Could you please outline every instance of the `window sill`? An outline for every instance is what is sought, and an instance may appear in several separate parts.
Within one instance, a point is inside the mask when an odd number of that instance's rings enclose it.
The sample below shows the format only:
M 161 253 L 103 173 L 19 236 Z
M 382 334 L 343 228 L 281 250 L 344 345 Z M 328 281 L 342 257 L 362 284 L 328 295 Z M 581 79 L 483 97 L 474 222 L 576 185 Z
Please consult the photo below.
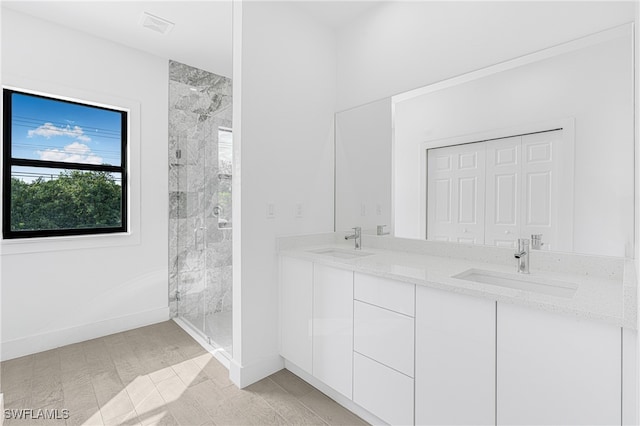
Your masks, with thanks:
M 125 232 L 121 233 L 100 234 L 73 236 L 49 237 L 18 239 L 3 239 L 0 245 L 0 256 L 45 252 L 69 250 L 80 250 L 98 248 L 118 247 L 140 245 L 140 240 L 139 233 Z

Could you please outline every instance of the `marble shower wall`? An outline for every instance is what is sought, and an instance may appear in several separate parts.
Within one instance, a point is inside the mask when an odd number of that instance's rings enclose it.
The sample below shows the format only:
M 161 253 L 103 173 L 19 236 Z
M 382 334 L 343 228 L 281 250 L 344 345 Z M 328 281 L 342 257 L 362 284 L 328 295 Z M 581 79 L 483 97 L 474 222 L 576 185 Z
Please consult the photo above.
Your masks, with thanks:
M 223 228 L 218 223 L 217 211 L 219 188 L 228 187 L 228 175 L 219 171 L 218 148 L 218 128 L 232 128 L 232 85 L 230 79 L 170 60 L 169 67 L 169 226 L 169 295 L 171 316 L 182 315 L 195 326 L 202 329 L 205 315 L 231 311 L 232 271 L 232 245 L 230 224 Z M 180 291 L 179 307 L 176 298 L 176 290 Z M 225 211 L 225 215 L 230 217 L 230 211 Z

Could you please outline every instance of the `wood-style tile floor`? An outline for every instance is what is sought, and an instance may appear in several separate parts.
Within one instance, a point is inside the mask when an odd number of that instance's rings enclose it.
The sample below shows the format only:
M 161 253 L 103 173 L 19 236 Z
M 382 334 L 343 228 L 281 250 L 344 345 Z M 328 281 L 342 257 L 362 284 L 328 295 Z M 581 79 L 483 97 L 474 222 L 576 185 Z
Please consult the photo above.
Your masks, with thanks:
M 58 409 L 59 417 L 64 417 L 63 409 L 68 410 L 68 419 L 4 419 L 4 426 L 23 425 L 186 425 L 365 425 L 365 422 L 286 370 L 282 370 L 242 390 L 235 387 L 229 379 L 229 371 L 172 321 L 161 323 L 3 362 L 1 366 L 1 384 L 5 400 L 5 410 L 20 409 Z

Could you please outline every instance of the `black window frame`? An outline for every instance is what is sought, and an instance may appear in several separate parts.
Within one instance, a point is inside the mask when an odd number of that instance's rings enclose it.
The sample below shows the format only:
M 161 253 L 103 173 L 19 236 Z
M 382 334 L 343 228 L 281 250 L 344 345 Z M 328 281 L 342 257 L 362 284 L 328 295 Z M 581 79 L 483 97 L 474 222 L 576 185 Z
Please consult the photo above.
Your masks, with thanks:
M 15 239 L 64 236 L 96 235 L 120 233 L 126 233 L 128 229 L 128 160 L 127 156 L 129 117 L 128 110 L 99 106 L 87 101 L 62 99 L 51 95 L 45 95 L 7 88 L 3 88 L 3 143 L 2 203 L 2 233 L 3 239 Z M 66 229 L 48 229 L 16 231 L 11 229 L 11 172 L 12 166 L 20 166 L 65 169 L 84 171 L 100 171 L 120 173 L 121 177 L 121 227 L 105 227 Z M 30 96 L 115 112 L 121 115 L 121 150 L 120 165 L 92 164 L 69 162 L 13 158 L 12 153 L 12 94 Z

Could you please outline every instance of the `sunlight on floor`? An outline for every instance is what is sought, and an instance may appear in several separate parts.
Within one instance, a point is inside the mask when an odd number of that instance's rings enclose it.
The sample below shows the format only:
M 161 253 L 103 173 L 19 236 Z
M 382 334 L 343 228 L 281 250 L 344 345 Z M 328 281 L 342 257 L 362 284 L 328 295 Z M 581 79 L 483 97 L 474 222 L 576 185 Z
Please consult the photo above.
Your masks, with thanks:
M 3 362 L 2 367 L 2 387 L 5 397 L 5 409 L 18 411 L 32 409 L 69 410 L 69 419 L 4 419 L 4 426 L 79 425 L 228 425 L 314 424 L 319 425 L 364 425 L 363 421 L 288 371 L 282 370 L 242 390 L 237 388 L 229 379 L 228 370 L 174 322 L 161 323 Z

